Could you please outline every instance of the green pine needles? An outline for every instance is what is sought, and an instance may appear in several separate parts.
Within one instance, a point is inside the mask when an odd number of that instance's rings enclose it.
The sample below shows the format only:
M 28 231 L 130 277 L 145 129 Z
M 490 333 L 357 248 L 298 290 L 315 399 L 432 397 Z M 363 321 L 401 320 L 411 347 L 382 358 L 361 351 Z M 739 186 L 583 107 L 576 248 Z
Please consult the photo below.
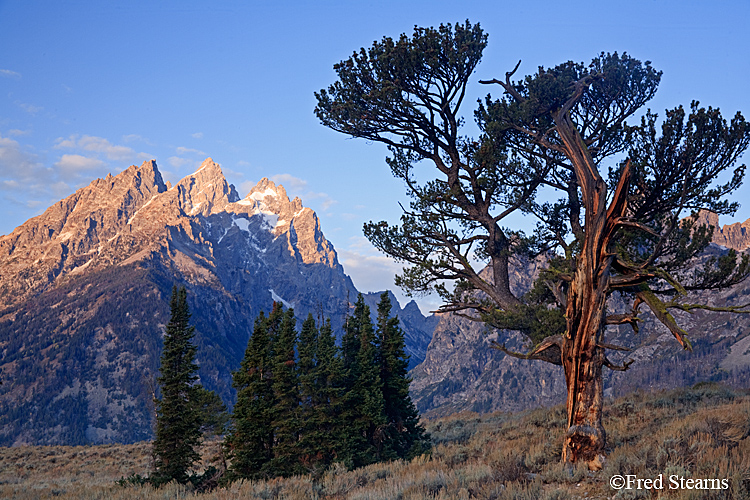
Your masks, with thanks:
M 347 320 L 339 349 L 329 321 L 318 326 L 310 314 L 297 335 L 293 310 L 285 310 L 277 302 L 269 316 L 259 315 L 239 370 L 233 374 L 237 400 L 225 444 L 230 461 L 228 479 L 256 479 L 303 474 L 319 475 L 335 461 L 352 468 L 382 461 L 413 457 L 430 451 L 429 438 L 418 420 L 418 413 L 408 393 L 410 380 L 407 375 L 408 358 L 404 350 L 404 335 L 398 325 L 398 319 L 390 317 L 391 305 L 387 293 L 381 296 L 376 326 L 371 321 L 369 308 L 359 296 L 352 315 Z
M 164 483 L 174 480 L 185 484 L 188 479 L 188 472 L 196 461 L 201 460 L 197 449 L 201 438 L 199 413 L 192 402 L 198 367 L 195 362 L 196 349 L 192 342 L 195 328 L 189 325 L 190 314 L 187 302 L 187 295 L 184 287 L 178 289 L 174 286 L 171 301 L 171 318 L 166 328 L 160 370 L 158 381 L 162 398 L 155 401 L 157 414 L 156 437 L 153 446 L 153 452 L 155 460 L 155 472 L 151 479 Z
M 203 432 L 221 433 L 224 422 L 225 407 L 216 393 L 196 384 L 198 367 L 195 362 L 196 348 L 192 341 L 195 331 L 194 327 L 189 325 L 190 314 L 187 302 L 187 292 L 183 286 L 178 290 L 175 286 L 172 291 L 171 304 L 171 318 L 166 328 L 158 380 L 161 398 L 155 400 L 156 410 L 156 436 L 153 444 L 154 472 L 148 481 L 158 486 L 174 480 L 180 483 L 200 481 L 201 477 L 190 474 L 192 466 L 201 459 L 198 449 Z

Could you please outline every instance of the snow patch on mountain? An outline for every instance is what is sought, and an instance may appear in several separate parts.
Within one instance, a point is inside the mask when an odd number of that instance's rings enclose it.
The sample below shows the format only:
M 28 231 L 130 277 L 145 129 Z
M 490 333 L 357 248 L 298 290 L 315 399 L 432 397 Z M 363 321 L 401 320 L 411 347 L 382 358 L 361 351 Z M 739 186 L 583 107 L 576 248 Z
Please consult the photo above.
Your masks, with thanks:
M 269 289 L 270 294 L 271 292 L 272 299 L 276 302 L 281 302 L 285 307 L 294 309 L 294 303 L 289 302 L 280 297 L 273 289 Z

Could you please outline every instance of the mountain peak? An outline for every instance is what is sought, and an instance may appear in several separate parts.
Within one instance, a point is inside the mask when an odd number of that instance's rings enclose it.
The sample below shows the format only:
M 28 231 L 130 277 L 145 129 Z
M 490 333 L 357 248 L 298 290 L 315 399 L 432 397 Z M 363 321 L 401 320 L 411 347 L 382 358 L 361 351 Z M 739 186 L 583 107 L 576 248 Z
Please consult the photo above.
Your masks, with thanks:
M 239 197 L 233 185 L 228 184 L 219 165 L 210 158 L 207 158 L 196 171 L 180 180 L 172 189 L 176 189 L 180 206 L 188 215 L 195 215 L 199 214 L 208 215 L 216 211 L 221 210 L 229 203 L 238 201 Z
M 289 202 L 288 196 L 283 186 L 279 184 L 278 186 L 272 181 L 265 177 L 263 177 L 251 190 L 246 199 L 250 198 L 254 200 L 261 200 L 267 197 L 279 197 L 282 202 Z

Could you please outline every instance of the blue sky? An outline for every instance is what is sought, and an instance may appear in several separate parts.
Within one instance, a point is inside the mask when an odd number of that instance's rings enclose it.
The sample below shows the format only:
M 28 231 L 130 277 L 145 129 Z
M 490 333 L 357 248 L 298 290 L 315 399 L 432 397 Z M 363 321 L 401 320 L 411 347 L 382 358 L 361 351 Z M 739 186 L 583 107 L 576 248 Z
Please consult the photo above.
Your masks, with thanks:
M 480 23 L 489 34 L 489 45 L 472 82 L 464 111 L 470 123 L 475 100 L 492 90 L 475 82 L 502 76 L 521 58 L 520 75 L 568 60 L 588 61 L 601 51 L 625 51 L 665 72 L 659 92 L 650 105 L 659 112 L 694 99 L 721 109 L 726 117 L 740 111 L 750 115 L 749 1 L 597 1 L 473 2 L 439 1 L 319 2 L 69 1 L 0 0 L 0 234 L 4 234 L 90 181 L 154 157 L 165 177 L 173 182 L 192 171 L 208 155 L 218 162 L 243 197 L 262 176 L 274 179 L 318 213 L 324 233 L 334 245 L 347 272 L 362 292 L 393 288 L 392 277 L 400 267 L 379 254 L 363 238 L 361 228 L 366 220 L 397 220 L 405 192 L 384 163 L 385 147 L 348 138 L 321 126 L 313 114 L 315 92 L 336 80 L 332 65 L 386 35 L 395 37 L 414 28 L 468 20 Z M 750 219 L 750 187 L 743 187 L 736 197 L 743 205 L 734 220 Z M 437 305 L 429 298 L 421 300 L 423 310 Z

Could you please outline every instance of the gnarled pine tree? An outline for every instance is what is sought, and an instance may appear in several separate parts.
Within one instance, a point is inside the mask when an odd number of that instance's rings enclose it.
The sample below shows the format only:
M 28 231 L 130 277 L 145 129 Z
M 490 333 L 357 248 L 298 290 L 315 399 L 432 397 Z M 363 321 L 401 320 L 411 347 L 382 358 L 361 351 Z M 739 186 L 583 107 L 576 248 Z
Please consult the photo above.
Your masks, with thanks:
M 605 342 L 607 324 L 630 324 L 637 328 L 639 306 L 646 305 L 687 350 L 692 347 L 669 310 L 691 311 L 697 308 L 736 312 L 744 309 L 687 303 L 688 291 L 726 287 L 744 279 L 749 270 L 748 258 L 739 259 L 733 251 L 703 263 L 703 271 L 691 271 L 710 241 L 712 229 L 695 223 L 699 209 L 730 215 L 738 206 L 724 199 L 741 184 L 745 167 L 735 164 L 750 142 L 750 127 L 739 112 L 728 124 L 717 110 L 693 104 L 687 113 L 681 106 L 667 112 L 663 122 L 649 111 L 636 125 L 628 123 L 656 93 L 661 74 L 650 66 L 624 54 L 600 54 L 589 65 L 567 62 L 513 82 L 518 65 L 502 79 L 481 82 L 500 85 L 504 97 L 481 104 L 475 116 L 483 134 L 476 140 L 459 135 L 463 121 L 459 112 L 469 80 L 479 62 L 488 38 L 478 26 L 469 23 L 416 29 L 412 37 L 385 38 L 334 66 L 339 80 L 317 94 L 316 114 L 324 125 L 348 135 L 386 144 L 391 154 L 386 160 L 394 175 L 403 180 L 412 200 L 397 226 L 382 222 L 365 224 L 365 236 L 382 251 L 408 265 L 396 281 L 409 292 L 437 291 L 445 301 L 440 311 L 458 313 L 498 328 L 522 331 L 534 344 L 527 354 L 496 346 L 509 355 L 563 365 L 567 386 L 568 427 L 563 448 L 565 462 L 585 461 L 596 468 L 607 440 L 602 423 L 602 368 L 626 370 L 608 360 L 606 350 L 618 347 Z M 512 294 L 508 270 L 513 258 L 545 254 L 548 266 L 530 292 L 520 297 Z M 539 220 L 533 237 L 502 227 L 509 215 L 518 211 Z M 614 292 L 634 300 L 631 314 L 607 314 L 607 298 Z M 438 177 L 420 185 L 413 172 L 422 162 L 432 162 Z M 562 197 L 552 204 L 536 201 L 540 188 L 556 190 Z M 732 173 L 724 184 L 716 180 L 725 172 Z M 453 292 L 443 285 L 445 281 L 456 283 Z

